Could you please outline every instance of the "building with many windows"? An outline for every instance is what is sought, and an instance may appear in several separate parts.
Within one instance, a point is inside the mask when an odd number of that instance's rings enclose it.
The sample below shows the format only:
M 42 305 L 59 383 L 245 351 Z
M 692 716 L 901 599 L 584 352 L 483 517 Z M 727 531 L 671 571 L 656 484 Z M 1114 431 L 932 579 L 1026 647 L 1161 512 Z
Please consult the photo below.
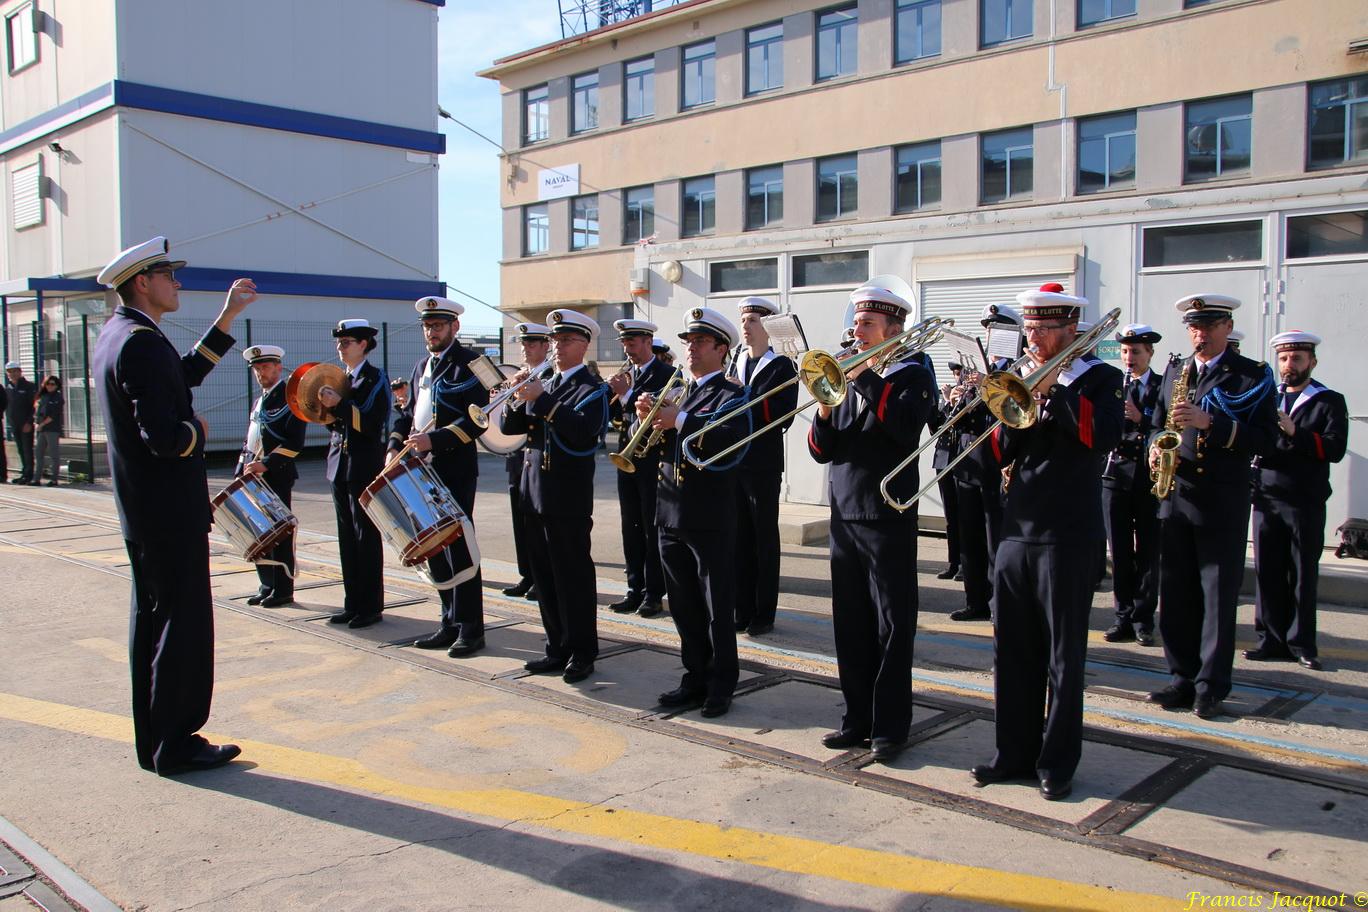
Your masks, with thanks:
M 729 312 L 744 294 L 769 294 L 801 317 L 813 347 L 834 348 L 847 318 L 847 292 L 872 274 L 896 273 L 914 287 L 918 314 L 953 317 L 976 331 L 978 309 L 1050 280 L 1089 297 L 1093 316 L 1113 308 L 1164 333 L 1156 357 L 1190 348 L 1172 302 L 1193 291 L 1234 294 L 1246 353 L 1267 358 L 1266 340 L 1292 326 L 1324 335 L 1318 377 L 1355 400 L 1362 377 L 1352 339 L 1368 330 L 1368 52 L 1368 11 L 1360 0 L 863 0 L 835 4 L 790 0 L 694 0 L 497 61 L 483 74 L 501 83 L 504 115 L 502 309 L 512 318 L 538 317 L 557 305 L 583 307 L 606 321 L 630 311 L 674 330 L 686 308 L 703 303 Z M 1368 513 L 1368 445 L 1354 435 L 1349 456 L 1334 471 L 1329 525 Z M 825 472 L 806 457 L 802 419 L 789 436 L 785 496 L 793 502 L 823 500 Z M 948 352 L 932 352 L 942 371 Z

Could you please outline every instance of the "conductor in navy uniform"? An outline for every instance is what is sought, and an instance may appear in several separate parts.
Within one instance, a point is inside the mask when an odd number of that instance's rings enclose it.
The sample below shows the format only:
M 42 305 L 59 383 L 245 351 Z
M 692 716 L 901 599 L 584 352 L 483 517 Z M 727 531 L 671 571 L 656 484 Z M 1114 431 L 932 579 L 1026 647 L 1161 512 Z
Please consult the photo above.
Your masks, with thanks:
M 1171 412 L 1182 439 L 1173 491 L 1161 503 L 1160 629 L 1171 678 L 1169 686 L 1150 694 L 1150 700 L 1169 710 L 1191 709 L 1201 719 L 1219 717 L 1222 702 L 1230 691 L 1235 646 L 1236 606 L 1243 577 L 1251 500 L 1251 458 L 1271 451 L 1278 433 L 1273 374 L 1266 363 L 1254 362 L 1227 347 L 1238 299 L 1212 293 L 1185 296 L 1176 302 L 1193 345 L 1193 356 L 1169 363 L 1154 418 L 1155 434 L 1166 428 Z M 1182 371 L 1188 378 L 1188 397 L 1179 403 L 1172 400 L 1173 385 Z M 1151 436 L 1150 463 L 1157 459 Z
M 384 433 L 388 424 L 391 399 L 385 371 L 369 362 L 367 356 L 376 346 L 377 331 L 364 319 L 343 319 L 333 331 L 339 356 L 347 371 L 344 392 L 325 386 L 320 389 L 319 402 L 332 413 L 325 476 L 331 484 L 336 516 L 344 591 L 344 610 L 333 614 L 328 621 L 355 629 L 367 627 L 383 619 L 383 548 L 379 531 L 360 506 L 359 497 L 383 469 L 385 457 Z
M 1259 645 L 1243 654 L 1250 660 L 1293 660 L 1312 670 L 1321 669 L 1316 642 L 1316 618 L 1319 561 L 1323 551 L 1327 501 L 1331 493 L 1328 467 L 1343 458 L 1347 449 L 1348 417 L 1345 397 L 1310 376 L 1317 365 L 1316 348 L 1323 340 L 1311 333 L 1293 329 L 1274 336 L 1269 342 L 1276 354 L 1281 385 L 1278 406 L 1279 433 L 1274 447 L 1258 459 L 1254 476 L 1253 519 L 1257 587 L 1255 625 Z
M 486 431 L 471 419 L 470 408 L 488 405 L 488 392 L 469 366 L 480 355 L 460 343 L 456 336 L 464 306 L 447 298 L 428 296 L 415 301 L 428 353 L 415 364 L 409 383 L 413 393 L 406 406 L 398 411 L 387 447 L 395 455 L 407 445 L 427 456 L 431 467 L 473 523 L 478 470 L 475 439 Z M 483 579 L 478 569 L 473 577 L 453 587 L 440 588 L 441 624 L 438 630 L 413 642 L 420 649 L 446 649 L 451 657 L 467 656 L 485 647 L 483 620 Z M 451 547 L 440 551 L 427 562 L 430 571 L 437 582 L 447 581 L 470 566 L 456 567 Z
M 251 411 L 246 442 L 235 471 L 236 477 L 250 474 L 258 477 L 279 497 L 286 507 L 291 507 L 292 490 L 298 475 L 295 461 L 304 445 L 306 425 L 289 407 L 285 394 L 287 385 L 283 377 L 283 348 L 271 345 L 255 345 L 242 352 L 262 391 Z M 295 564 L 295 537 L 292 529 L 272 551 L 267 562 L 259 562 L 256 567 L 260 585 L 257 594 L 247 600 L 248 604 L 271 608 L 293 603 Z
M 792 424 L 800 385 L 791 382 L 798 374 L 791 358 L 773 351 L 763 319 L 779 313 L 777 304 L 762 297 L 746 297 L 738 304 L 744 345 L 731 366 L 729 376 L 746 390 L 748 399 L 758 399 L 788 382 L 787 388 L 764 399 L 751 411 L 752 426 L 757 430 L 778 423 L 778 427 L 753 440 L 739 466 L 738 493 L 737 553 L 748 557 L 737 565 L 736 629 L 754 637 L 773 632 L 777 612 L 780 557 L 778 514 L 781 481 L 785 463 L 784 437 Z
M 882 498 L 880 481 L 914 449 L 937 401 L 933 376 L 919 364 L 902 360 L 877 371 L 866 362 L 848 372 L 849 392 L 836 408 L 820 405 L 808 436 L 808 451 L 818 463 L 829 465 L 832 613 L 840 683 L 847 709 L 839 727 L 822 738 L 827 748 L 846 749 L 870 740 L 876 762 L 890 762 L 905 748 L 913 712 L 911 672 L 918 610 L 916 512 L 897 512 Z M 912 305 L 890 289 L 865 284 L 852 292 L 855 344 L 862 353 L 900 333 Z M 891 482 L 891 493 L 905 500 L 920 487 L 915 463 Z
M 186 263 L 170 259 L 167 239 L 157 237 L 119 253 L 101 272 L 97 281 L 118 292 L 121 302 L 101 331 L 94 351 L 93 372 L 107 431 L 108 460 L 132 577 L 130 660 L 135 746 L 139 765 L 162 775 L 221 766 L 241 753 L 236 744 L 212 745 L 197 733 L 209 716 L 213 686 L 213 626 L 208 539 L 211 516 L 204 460 L 208 423 L 193 411 L 191 388 L 199 385 L 234 343 L 228 332 L 233 321 L 257 296 L 254 282 L 244 277 L 234 281 L 216 322 L 187 355 L 180 356 L 158 326 L 164 316 L 180 309 L 175 271 Z
M 591 539 L 595 458 L 601 434 L 607 422 L 607 387 L 586 369 L 585 354 L 600 330 L 596 321 L 580 312 L 558 309 L 548 315 L 556 374 L 545 383 L 535 379 L 520 388 L 501 413 L 501 428 L 506 434 L 528 434 L 520 489 L 535 584 L 546 638 L 544 657 L 524 663 L 532 673 L 561 673 L 567 684 L 582 681 L 591 676 L 598 653 L 596 571 L 591 552 Z M 513 378 L 518 383 L 527 375 L 526 370 Z
M 661 451 L 657 447 L 633 460 L 635 472 L 616 471 L 616 478 L 626 570 L 627 592 L 625 598 L 609 606 L 615 613 L 628 613 L 635 611 L 642 617 L 654 617 L 662 612 L 666 588 L 655 524 L 657 474 Z M 658 393 L 674 370 L 654 354 L 653 339 L 658 327 L 650 321 L 623 318 L 614 323 L 630 367 L 607 380 L 611 390 L 610 421 L 619 428 L 618 451 L 624 449 L 638 425 L 636 403 L 641 395 Z
M 659 470 L 656 520 L 672 615 L 681 643 L 681 659 L 685 670 L 678 687 L 657 697 L 662 706 L 678 708 L 703 699 L 702 715 L 711 718 L 728 713 L 739 674 L 735 627 L 737 468 L 745 455 L 745 448 L 707 468 L 696 467 L 683 453 L 684 439 L 706 427 L 708 432 L 689 449 L 700 462 L 740 441 L 752 429 L 748 412 L 723 420 L 746 402 L 744 392 L 725 378 L 723 364 L 738 335 L 730 320 L 711 308 L 697 307 L 688 311 L 680 338 L 686 343 L 688 380 L 681 400 L 660 405 L 651 426 L 663 432 L 663 454 Z M 638 416 L 644 419 L 656 401 L 654 395 L 637 399 Z
M 515 598 L 537 599 L 531 566 L 530 547 L 527 538 L 524 507 L 521 501 L 521 481 L 525 444 L 504 457 L 510 504 L 510 517 L 519 579 L 516 584 L 502 590 L 503 594 Z M 522 354 L 522 367 L 545 382 L 555 370 L 548 360 L 550 342 L 549 328 L 539 323 L 521 322 L 515 325 L 516 334 L 514 338 L 520 346 Z
M 1102 535 L 1101 475 L 1105 456 L 1120 440 L 1123 418 L 1121 373 L 1086 351 L 1059 365 L 1034 385 L 1038 419 L 1031 426 L 1014 430 L 1004 425 L 994 434 L 1006 462 L 1014 466 L 1005 499 L 1001 543 L 994 568 L 994 673 L 996 753 L 991 762 L 973 767 L 972 775 L 983 784 L 1015 778 L 1038 778 L 1041 795 L 1049 801 L 1067 797 L 1082 751 L 1084 683 L 1089 617 Z M 1058 282 L 1018 295 L 1028 342 L 1037 365 L 1043 365 L 1074 343 L 1085 299 L 1064 294 Z

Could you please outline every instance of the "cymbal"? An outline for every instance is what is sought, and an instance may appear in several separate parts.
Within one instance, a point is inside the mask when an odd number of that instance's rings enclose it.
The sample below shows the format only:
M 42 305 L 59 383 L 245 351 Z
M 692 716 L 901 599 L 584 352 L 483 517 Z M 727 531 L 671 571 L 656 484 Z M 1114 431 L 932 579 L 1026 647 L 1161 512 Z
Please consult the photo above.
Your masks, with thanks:
M 332 387 L 339 395 L 346 396 L 346 374 L 339 365 L 323 362 L 309 362 L 300 365 L 292 371 L 287 381 L 286 398 L 291 411 L 302 420 L 312 423 L 326 424 L 332 421 L 332 413 L 319 402 L 319 391 L 326 386 Z

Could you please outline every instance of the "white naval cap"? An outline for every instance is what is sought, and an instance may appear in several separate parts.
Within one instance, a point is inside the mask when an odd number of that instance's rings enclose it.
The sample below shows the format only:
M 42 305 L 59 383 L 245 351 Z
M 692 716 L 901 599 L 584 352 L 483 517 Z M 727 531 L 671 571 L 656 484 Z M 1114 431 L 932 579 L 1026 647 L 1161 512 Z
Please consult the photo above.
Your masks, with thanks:
M 654 323 L 646 320 L 634 319 L 620 319 L 613 322 L 613 326 L 617 330 L 619 339 L 625 338 L 636 335 L 643 336 L 653 336 L 658 330 L 658 326 Z
M 458 302 L 447 298 L 434 296 L 426 296 L 415 301 L 415 309 L 422 319 L 437 318 L 454 319 L 464 313 L 465 307 Z
M 11 360 L 5 363 L 4 368 L 6 370 L 20 370 L 21 366 L 19 362 Z
M 738 336 L 737 328 L 722 314 L 715 309 L 704 307 L 694 307 L 685 314 L 684 329 L 679 335 L 679 339 L 686 339 L 690 334 L 705 333 L 713 336 L 726 343 L 729 347 L 735 344 Z
M 245 360 L 250 364 L 254 365 L 258 363 L 273 362 L 283 362 L 284 349 L 278 346 L 270 345 L 254 345 L 245 349 L 242 354 Z
M 551 330 L 544 324 L 532 322 L 520 322 L 515 325 L 515 340 L 520 341 L 544 341 L 548 339 Z
M 652 338 L 652 351 L 658 353 L 664 353 L 670 351 L 669 347 L 665 341 L 657 336 Z
M 1024 320 L 1042 320 L 1053 319 L 1078 320 L 1089 302 L 1086 298 L 1066 294 L 1061 283 L 1044 283 L 1039 289 L 1021 292 L 1016 297 Z
M 1278 334 L 1270 339 L 1270 346 L 1275 352 L 1292 351 L 1308 351 L 1314 353 L 1316 346 L 1322 343 L 1321 337 L 1309 332 L 1298 330 L 1290 330 Z
M 1124 326 L 1115 335 L 1115 341 L 1122 343 L 1146 343 L 1152 345 L 1161 340 L 1162 336 L 1147 324 L 1132 323 Z M 1083 327 L 1081 323 L 1078 331 L 1083 332 Z
M 742 299 L 738 304 L 738 312 L 743 315 L 754 313 L 764 316 L 777 315 L 780 309 L 778 305 L 767 298 L 759 296 L 749 296 Z
M 598 335 L 600 331 L 600 326 L 595 320 L 580 312 L 568 309 L 555 309 L 548 314 L 549 331 L 552 336 L 571 332 L 583 335 L 592 342 Z
M 1232 328 L 1232 329 L 1228 336 L 1228 341 L 1237 344 L 1237 345 L 1244 340 L 1245 336 L 1244 332 L 1238 329 Z
M 347 337 L 361 339 L 370 339 L 377 335 L 377 330 L 369 324 L 368 320 L 363 318 L 348 318 L 339 321 L 332 333 L 334 338 Z
M 117 288 L 129 279 L 142 272 L 157 268 L 179 269 L 187 264 L 185 260 L 172 260 L 169 256 L 169 243 L 165 237 L 159 236 L 122 251 L 101 270 L 97 277 L 99 283 L 111 289 Z
M 980 324 L 985 327 L 992 323 L 1008 324 L 1013 326 L 1020 327 L 1022 323 L 1021 315 L 1015 308 L 1005 304 L 989 304 L 982 309 L 980 317 Z
M 853 306 L 855 313 L 866 312 L 879 312 L 902 321 L 913 308 L 906 298 L 888 286 L 871 281 L 853 290 L 850 295 L 850 302 Z
M 1233 311 L 1241 306 L 1241 302 L 1234 297 L 1217 294 L 1195 294 L 1182 297 L 1175 302 L 1175 309 L 1183 315 L 1184 324 L 1226 318 L 1233 318 Z

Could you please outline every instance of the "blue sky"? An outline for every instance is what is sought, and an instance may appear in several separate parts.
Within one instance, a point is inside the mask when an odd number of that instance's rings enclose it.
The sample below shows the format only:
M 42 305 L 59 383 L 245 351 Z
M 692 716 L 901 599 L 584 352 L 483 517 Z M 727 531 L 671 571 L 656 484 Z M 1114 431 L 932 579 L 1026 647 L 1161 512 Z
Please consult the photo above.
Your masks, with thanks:
M 501 138 L 499 91 L 497 82 L 473 75 L 497 58 L 560 38 L 558 0 L 450 0 L 439 11 L 439 104 L 452 115 L 496 141 Z M 439 278 L 494 306 L 498 303 L 502 228 L 499 206 L 499 160 L 496 148 L 444 118 L 438 122 L 447 139 L 447 153 L 441 157 L 439 184 Z M 450 289 L 448 294 L 468 307 L 461 324 L 464 331 L 492 331 L 500 325 L 499 314 Z

